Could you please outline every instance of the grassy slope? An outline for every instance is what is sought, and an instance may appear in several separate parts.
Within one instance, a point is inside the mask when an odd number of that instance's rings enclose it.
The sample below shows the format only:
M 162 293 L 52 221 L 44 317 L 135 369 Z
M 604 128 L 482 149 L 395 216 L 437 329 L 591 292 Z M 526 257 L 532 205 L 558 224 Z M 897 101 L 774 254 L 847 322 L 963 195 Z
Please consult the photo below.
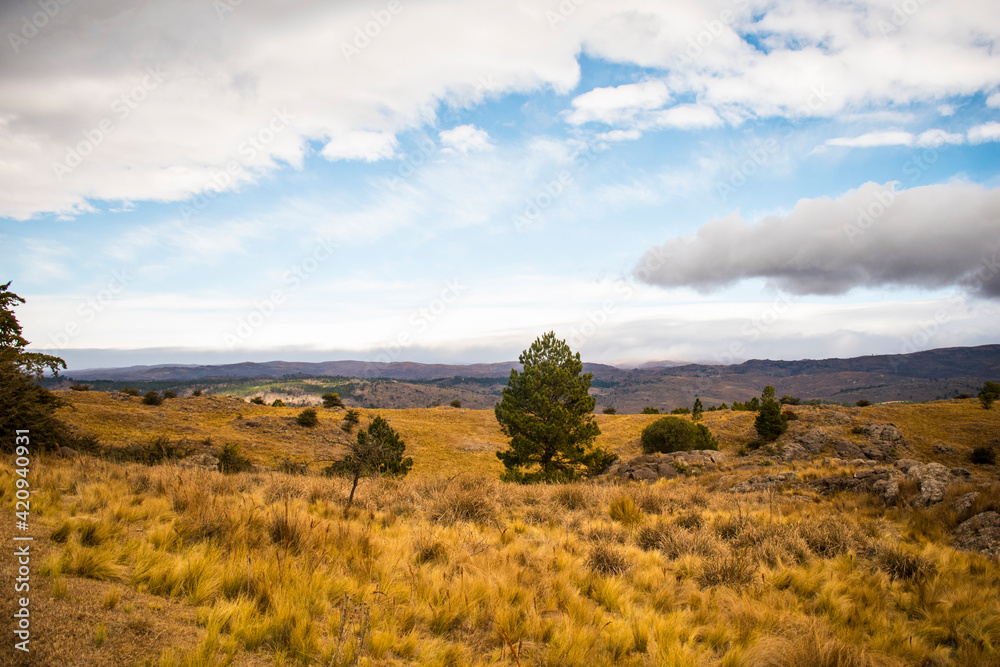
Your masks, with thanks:
M 996 560 L 948 548 L 948 531 L 960 518 L 946 507 L 881 509 L 866 496 L 812 497 L 795 490 L 737 497 L 716 490 L 720 473 L 647 485 L 504 486 L 497 482 L 494 449 L 504 441 L 489 411 L 439 409 L 381 411 L 402 434 L 415 461 L 414 475 L 404 480 L 365 481 L 359 489 L 358 508 L 346 520 L 340 511 L 348 488 L 343 480 L 267 473 L 224 476 L 216 472 L 39 458 L 33 463 L 34 591 L 39 664 L 175 665 L 351 664 L 360 644 L 362 665 L 800 665 L 983 665 L 1000 663 L 1000 569 Z M 292 422 L 297 410 L 263 407 L 215 397 L 176 399 L 154 408 L 91 392 L 67 396 L 75 403 L 62 416 L 111 445 L 145 441 L 154 435 L 239 443 L 262 464 L 290 455 L 315 458 L 348 437 L 339 427 L 341 414 L 324 411 L 317 429 L 303 429 Z M 1000 434 L 1000 411 L 985 412 L 967 401 L 925 405 L 889 405 L 863 409 L 799 408 L 800 419 L 857 439 L 850 427 L 871 419 L 896 422 L 921 459 L 939 439 L 965 450 Z M 598 415 L 603 445 L 627 456 L 638 452 L 638 434 L 656 415 Z M 750 438 L 752 414 L 707 413 L 704 420 L 730 452 Z M 13 505 L 10 462 L 0 460 L 0 505 L 10 517 Z M 1000 509 L 1000 492 L 992 486 L 975 509 Z M 835 472 L 797 464 L 805 477 Z M 10 540 L 11 521 L 0 523 L 0 539 Z M 743 476 L 762 471 L 731 468 L 721 474 Z M 98 647 L 94 638 L 102 623 L 108 638 Z M 955 486 L 952 497 L 973 487 Z

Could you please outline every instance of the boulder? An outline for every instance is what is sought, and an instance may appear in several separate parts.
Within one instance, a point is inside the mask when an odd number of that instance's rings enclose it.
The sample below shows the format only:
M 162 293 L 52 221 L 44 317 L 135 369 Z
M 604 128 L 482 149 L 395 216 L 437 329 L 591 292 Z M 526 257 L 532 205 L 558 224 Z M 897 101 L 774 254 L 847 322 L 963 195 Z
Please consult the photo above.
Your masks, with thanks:
M 898 459 L 895 463 L 895 466 L 904 473 L 905 473 L 911 468 L 920 464 L 918 460 L 907 458 Z
M 980 494 L 974 491 L 972 492 L 966 493 L 954 500 L 951 506 L 954 511 L 959 514 L 963 514 L 971 510 L 973 504 Z
M 706 469 L 717 469 L 726 459 L 725 453 L 709 450 L 695 450 L 686 452 L 675 452 L 667 454 L 649 454 L 634 458 L 609 470 L 606 475 L 628 480 L 647 481 L 651 482 L 660 479 L 672 479 L 679 476 L 678 467 L 685 468 L 695 471 Z
M 777 485 L 797 482 L 799 478 L 797 473 L 791 472 L 780 473 L 758 476 L 756 476 L 735 485 L 728 490 L 735 493 L 746 493 L 763 491 Z
M 882 503 L 887 506 L 895 505 L 898 502 L 899 488 L 898 480 L 894 478 L 881 478 L 876 481 L 873 486 L 873 491 L 879 498 Z
M 838 436 L 830 439 L 830 444 L 839 457 L 846 459 L 860 459 L 865 457 L 864 452 L 854 443 L 844 438 Z
M 917 504 L 927 506 L 938 503 L 943 499 L 951 479 L 951 474 L 948 468 L 938 463 L 928 463 L 911 467 L 907 472 L 908 477 L 918 480 L 920 484 L 921 496 L 916 500 Z
M 947 455 L 955 453 L 955 447 L 947 444 L 942 441 L 938 441 L 933 445 L 933 449 L 936 454 L 941 455 Z
M 793 442 L 784 444 L 781 450 L 781 457 L 786 462 L 797 461 L 795 460 L 808 461 L 811 457 L 810 452 L 805 449 L 802 445 Z
M 976 515 L 959 525 L 955 530 L 954 544 L 957 548 L 970 551 L 975 551 L 985 554 L 995 556 L 1000 555 L 1000 514 L 989 510 Z

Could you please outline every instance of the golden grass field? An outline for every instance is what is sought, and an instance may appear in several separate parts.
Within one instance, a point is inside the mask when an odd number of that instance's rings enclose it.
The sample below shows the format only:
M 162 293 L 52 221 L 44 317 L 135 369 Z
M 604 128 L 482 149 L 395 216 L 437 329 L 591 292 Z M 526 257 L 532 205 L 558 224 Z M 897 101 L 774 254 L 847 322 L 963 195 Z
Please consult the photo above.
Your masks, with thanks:
M 995 466 L 976 469 L 993 484 L 954 484 L 944 503 L 931 508 L 881 507 L 870 495 L 821 496 L 787 488 L 773 496 L 725 492 L 732 479 L 790 467 L 734 454 L 752 436 L 752 413 L 712 412 L 704 417 L 731 462 L 723 471 L 645 485 L 603 482 L 530 486 L 502 485 L 495 451 L 506 443 L 491 412 L 445 408 L 379 411 L 403 437 L 415 467 L 406 479 L 363 479 L 353 511 L 343 517 L 348 481 L 268 471 L 280 460 L 317 461 L 336 456 L 350 436 L 339 427 L 344 413 L 320 410 L 320 425 L 309 430 L 294 423 L 298 409 L 259 406 L 221 397 L 179 398 L 155 407 L 97 392 L 68 392 L 59 417 L 108 446 L 147 442 L 157 436 L 186 440 L 206 452 L 232 442 L 260 466 L 259 471 L 230 475 L 169 465 L 121 464 L 87 456 L 75 460 L 36 455 L 32 463 L 32 565 L 33 663 L 37 665 L 717 665 L 735 666 L 1000 665 L 1000 565 L 995 558 L 953 550 L 948 533 L 962 517 L 949 508 L 951 499 L 975 487 L 982 492 L 973 511 L 1000 508 Z M 854 421 L 835 422 L 846 438 L 858 419 L 895 422 L 913 447 L 906 455 L 929 461 L 938 440 L 956 447 L 950 465 L 965 465 L 966 450 L 1000 435 L 1000 410 L 984 411 L 971 400 L 916 405 L 890 404 L 862 409 L 796 407 L 803 424 L 822 423 L 836 410 Z M 656 415 L 598 415 L 599 445 L 626 458 L 639 454 L 638 434 Z M 0 462 L 0 502 L 13 517 L 11 461 Z M 790 465 L 805 478 L 839 473 L 818 460 Z M 12 519 L 0 531 L 9 545 Z M 362 427 L 376 412 L 362 411 Z

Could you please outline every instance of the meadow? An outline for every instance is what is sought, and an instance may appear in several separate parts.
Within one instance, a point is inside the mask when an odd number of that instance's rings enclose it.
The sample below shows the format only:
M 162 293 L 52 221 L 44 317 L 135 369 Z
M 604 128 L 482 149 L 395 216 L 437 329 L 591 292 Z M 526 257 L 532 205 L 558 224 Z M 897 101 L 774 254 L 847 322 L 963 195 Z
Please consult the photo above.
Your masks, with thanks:
M 272 408 L 221 397 L 177 398 L 155 407 L 99 392 L 64 392 L 72 404 L 58 416 L 107 447 L 165 437 L 207 451 L 232 441 L 259 466 L 256 471 L 225 475 L 214 470 L 117 462 L 87 455 L 74 459 L 40 456 L 33 469 L 35 664 L 84 665 L 676 665 L 1000 665 L 1000 567 L 996 558 L 952 549 L 949 532 L 972 513 L 1000 507 L 995 466 L 987 469 L 993 483 L 956 483 L 941 504 L 926 509 L 907 504 L 920 490 L 901 485 L 902 504 L 887 509 L 866 493 L 824 496 L 791 486 L 743 495 L 727 491 L 734 482 L 755 474 L 794 470 L 804 479 L 851 472 L 821 459 L 786 464 L 765 456 L 737 456 L 752 431 L 751 414 L 706 412 L 705 420 L 729 456 L 724 469 L 648 485 L 604 479 L 573 484 L 523 486 L 502 484 L 494 451 L 505 443 L 491 412 L 446 408 L 380 411 L 404 437 L 414 470 L 406 479 L 363 479 L 352 511 L 344 517 L 347 480 L 273 471 L 282 460 L 317 461 L 336 454 L 350 435 L 340 427 L 344 412 L 323 411 L 316 429 L 296 427 L 292 408 Z M 863 418 L 893 420 L 911 443 L 915 457 L 929 461 L 939 440 L 953 444 L 955 460 L 1000 430 L 1000 411 L 983 411 L 968 401 L 866 407 Z M 597 415 L 603 433 L 597 444 L 627 457 L 639 454 L 638 435 L 654 415 Z M 13 514 L 12 467 L 5 459 L 0 466 L 0 503 Z M 856 419 L 851 409 L 797 408 L 805 421 L 838 411 Z M 980 492 L 972 508 L 956 511 L 951 501 L 974 488 Z

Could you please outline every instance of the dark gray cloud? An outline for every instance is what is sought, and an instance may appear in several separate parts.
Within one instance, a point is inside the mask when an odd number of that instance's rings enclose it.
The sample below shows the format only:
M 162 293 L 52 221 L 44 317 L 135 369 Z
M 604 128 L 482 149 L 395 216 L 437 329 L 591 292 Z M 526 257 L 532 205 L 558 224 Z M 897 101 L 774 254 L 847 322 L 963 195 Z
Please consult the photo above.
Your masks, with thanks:
M 690 287 L 705 293 L 751 278 L 764 278 L 776 287 L 795 294 L 838 295 L 860 287 L 876 288 L 889 286 L 931 288 L 961 287 L 979 296 L 1000 298 L 1000 190 L 967 183 L 941 184 L 896 191 L 893 184 L 868 183 L 837 198 L 802 199 L 787 216 L 771 216 L 752 223 L 735 214 L 708 222 L 691 235 L 675 238 L 645 254 L 635 271 L 639 279 L 666 287 Z

